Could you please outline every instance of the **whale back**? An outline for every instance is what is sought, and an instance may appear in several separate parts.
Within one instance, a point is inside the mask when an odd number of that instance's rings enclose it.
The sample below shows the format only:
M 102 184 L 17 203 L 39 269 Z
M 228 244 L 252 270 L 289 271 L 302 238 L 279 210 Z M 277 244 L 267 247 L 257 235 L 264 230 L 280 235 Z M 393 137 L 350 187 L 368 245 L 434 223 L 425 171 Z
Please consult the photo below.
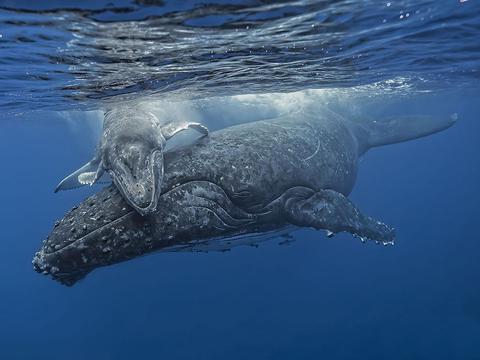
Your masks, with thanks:
M 249 211 L 256 211 L 289 188 L 295 186 L 303 186 L 313 189 L 332 189 L 346 195 L 352 190 L 356 176 L 358 159 L 357 142 L 346 123 L 335 118 L 316 114 L 302 113 L 269 120 L 254 122 L 230 127 L 214 132 L 207 138 L 203 139 L 193 146 L 169 158 L 165 173 L 163 193 L 174 187 L 187 182 L 200 179 L 212 182 L 222 187 L 234 203 Z

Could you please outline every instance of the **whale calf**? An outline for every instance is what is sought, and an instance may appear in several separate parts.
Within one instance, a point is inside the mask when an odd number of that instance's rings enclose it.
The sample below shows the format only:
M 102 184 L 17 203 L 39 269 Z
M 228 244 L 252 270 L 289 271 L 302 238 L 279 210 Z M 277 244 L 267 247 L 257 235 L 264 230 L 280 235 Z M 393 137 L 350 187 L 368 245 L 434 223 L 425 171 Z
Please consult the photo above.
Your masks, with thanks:
M 121 106 L 110 110 L 105 113 L 102 136 L 95 155 L 89 162 L 62 180 L 57 186 L 55 191 L 70 189 L 86 185 L 93 185 L 107 172 L 130 206 L 142 215 L 154 212 L 157 207 L 164 170 L 164 154 L 167 147 L 167 141 L 183 130 L 194 129 L 203 136 L 208 135 L 208 129 L 201 124 L 183 121 L 175 121 L 164 124 L 153 114 L 134 107 Z
M 213 132 L 187 148 L 175 153 L 169 153 L 160 195 L 161 206 L 152 214 L 141 216 L 129 206 L 115 187 L 110 186 L 82 202 L 59 221 L 34 257 L 33 264 L 36 271 L 51 275 L 53 279 L 70 286 L 96 268 L 128 260 L 154 251 L 201 247 L 210 241 L 224 239 L 226 244 L 234 246 L 236 240 L 249 235 L 266 233 L 292 227 L 309 227 L 326 230 L 329 236 L 341 232 L 348 232 L 363 240 L 370 239 L 386 244 L 393 244 L 395 234 L 391 227 L 364 214 L 347 198 L 355 183 L 359 158 L 372 147 L 405 141 L 432 134 L 450 127 L 456 121 L 454 117 L 436 121 L 428 117 L 407 117 L 388 120 L 354 122 L 328 110 L 320 113 L 300 111 L 282 117 L 234 126 Z

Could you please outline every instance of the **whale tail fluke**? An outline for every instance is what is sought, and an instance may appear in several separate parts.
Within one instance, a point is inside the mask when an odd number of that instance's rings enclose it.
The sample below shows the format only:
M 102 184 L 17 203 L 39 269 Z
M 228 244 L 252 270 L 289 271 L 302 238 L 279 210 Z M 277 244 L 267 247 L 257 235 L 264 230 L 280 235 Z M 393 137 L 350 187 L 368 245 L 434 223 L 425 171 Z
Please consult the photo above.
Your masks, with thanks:
M 445 119 L 440 120 L 427 116 L 411 116 L 399 117 L 377 121 L 373 121 L 362 123 L 357 123 L 360 129 L 358 136 L 360 141 L 365 144 L 365 151 L 372 147 L 398 143 L 430 135 L 444 130 L 450 127 L 457 121 L 458 117 L 456 113 Z

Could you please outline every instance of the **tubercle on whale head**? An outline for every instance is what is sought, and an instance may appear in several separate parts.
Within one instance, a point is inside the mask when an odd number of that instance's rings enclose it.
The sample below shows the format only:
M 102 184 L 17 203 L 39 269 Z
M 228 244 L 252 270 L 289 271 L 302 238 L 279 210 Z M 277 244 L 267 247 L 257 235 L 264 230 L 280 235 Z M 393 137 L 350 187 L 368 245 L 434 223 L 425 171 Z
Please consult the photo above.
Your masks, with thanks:
M 32 262 L 35 270 L 51 277 L 64 285 L 71 286 L 84 277 L 95 268 L 127 260 L 138 256 L 150 251 L 153 246 L 153 237 L 151 223 L 137 213 L 127 204 L 119 193 L 114 187 L 110 186 L 75 207 L 60 221 L 55 223 L 53 231 L 44 242 L 42 248 L 36 253 Z
M 32 263 L 36 272 L 41 273 L 45 275 L 51 274 L 54 279 L 60 283 L 67 286 L 72 286 L 79 281 L 85 277 L 90 271 L 86 269 L 78 271 L 72 271 L 68 273 L 60 272 L 59 268 L 55 266 L 50 264 L 46 258 L 45 253 L 41 250 L 36 252 Z
M 52 277 L 63 284 L 71 286 L 96 268 L 121 262 L 155 251 L 176 249 L 186 247 L 208 239 L 233 235 L 245 231 L 244 226 L 252 225 L 253 218 L 232 203 L 221 187 L 211 182 L 199 180 L 184 183 L 162 194 L 162 206 L 154 215 L 142 216 L 132 209 L 123 198 L 118 190 L 112 185 L 87 199 L 68 213 L 61 221 L 56 223 L 52 232 L 34 258 L 33 264 L 36 271 Z

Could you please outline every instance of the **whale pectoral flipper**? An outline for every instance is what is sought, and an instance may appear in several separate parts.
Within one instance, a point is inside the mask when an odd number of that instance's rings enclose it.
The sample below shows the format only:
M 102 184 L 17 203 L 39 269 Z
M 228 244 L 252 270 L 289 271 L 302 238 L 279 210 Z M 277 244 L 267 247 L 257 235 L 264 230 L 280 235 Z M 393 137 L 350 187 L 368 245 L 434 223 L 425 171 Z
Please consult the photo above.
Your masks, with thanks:
M 192 129 L 196 131 L 201 134 L 201 137 L 207 136 L 209 133 L 208 128 L 203 125 L 199 123 L 189 122 L 171 122 L 162 127 L 162 133 L 167 141 L 168 140 L 178 133 L 185 130 Z
M 288 218 L 291 223 L 298 226 L 311 227 L 318 229 L 324 229 L 332 233 L 336 233 L 345 231 L 363 239 L 369 239 L 381 242 L 385 244 L 393 243 L 394 237 L 394 230 L 387 225 L 370 217 L 365 215 L 347 198 L 343 195 L 332 190 L 321 190 L 308 197 L 297 196 L 289 198 L 285 203 L 285 209 Z
M 188 123 L 188 128 L 194 129 L 195 130 L 201 134 L 202 134 L 202 137 L 208 136 L 209 132 L 208 128 L 203 125 L 199 123 Z
M 173 122 L 162 127 L 162 133 L 166 141 L 165 152 L 173 152 L 178 150 L 181 148 L 187 147 L 198 141 L 200 139 L 208 136 L 209 132 L 207 128 L 203 125 L 199 123 L 179 123 Z
M 97 180 L 101 178 L 104 173 L 104 169 L 101 163 L 101 158 L 96 157 L 90 161 L 74 172 L 63 179 L 57 186 L 54 191 L 55 193 L 61 190 L 68 190 L 80 187 L 86 185 L 93 185 Z

